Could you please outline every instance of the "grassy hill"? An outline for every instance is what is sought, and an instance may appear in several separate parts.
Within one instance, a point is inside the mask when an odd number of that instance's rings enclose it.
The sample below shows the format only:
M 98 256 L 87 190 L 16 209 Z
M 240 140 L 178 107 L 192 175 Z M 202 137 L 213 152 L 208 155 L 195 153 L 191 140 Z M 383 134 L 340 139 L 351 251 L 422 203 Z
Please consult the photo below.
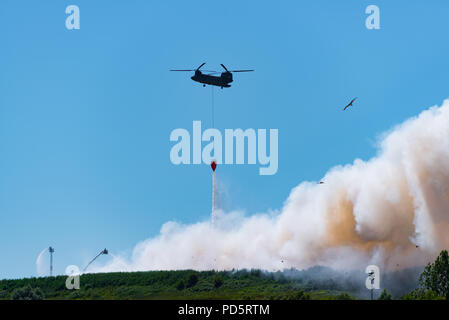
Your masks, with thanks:
M 259 270 L 245 270 L 230 272 L 182 270 L 184 271 L 160 271 L 117 273 L 87 274 L 80 276 L 80 290 L 66 290 L 65 283 L 67 277 L 63 276 L 0 281 L 0 299 L 17 299 L 31 297 L 35 299 L 172 299 L 290 299 L 296 300 L 307 299 L 351 299 L 352 297 L 337 285 L 329 283 L 324 287 L 313 281 L 302 278 L 287 278 L 281 273 L 266 273 Z

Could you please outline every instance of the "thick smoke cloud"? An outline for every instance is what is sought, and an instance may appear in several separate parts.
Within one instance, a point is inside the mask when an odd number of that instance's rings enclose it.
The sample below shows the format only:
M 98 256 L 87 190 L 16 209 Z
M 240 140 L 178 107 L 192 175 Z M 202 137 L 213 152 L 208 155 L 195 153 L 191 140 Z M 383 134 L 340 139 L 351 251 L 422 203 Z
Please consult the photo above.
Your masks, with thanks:
M 449 248 L 449 163 L 449 99 L 440 107 L 433 107 L 395 127 L 381 139 L 377 156 L 368 161 L 356 160 L 350 165 L 333 167 L 323 179 L 326 183 L 306 182 L 302 183 L 292 190 L 282 209 L 276 213 L 255 215 L 246 217 L 237 212 L 226 213 L 218 211 L 218 223 L 213 227 L 209 221 L 184 226 L 172 221 L 164 224 L 158 236 L 144 241 L 136 246 L 130 260 L 117 257 L 95 272 L 173 269 L 190 268 L 200 270 L 212 269 L 257 268 L 272 270 L 294 267 L 299 269 L 317 265 L 323 265 L 335 268 L 364 268 L 369 264 L 378 264 L 384 271 L 423 265 L 432 260 L 442 248 Z

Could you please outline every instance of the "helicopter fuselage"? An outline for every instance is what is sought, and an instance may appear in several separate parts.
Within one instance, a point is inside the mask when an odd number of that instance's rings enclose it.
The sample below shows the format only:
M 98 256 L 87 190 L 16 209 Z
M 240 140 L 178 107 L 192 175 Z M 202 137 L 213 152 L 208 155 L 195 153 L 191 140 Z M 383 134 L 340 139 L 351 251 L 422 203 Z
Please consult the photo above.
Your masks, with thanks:
M 216 76 L 205 74 L 204 74 L 200 71 L 196 71 L 194 75 L 191 78 L 192 80 L 203 84 L 204 85 L 210 85 L 217 86 L 223 88 L 227 88 L 232 86 L 228 84 L 232 82 L 233 82 L 232 74 L 229 72 L 223 72 L 220 76 Z

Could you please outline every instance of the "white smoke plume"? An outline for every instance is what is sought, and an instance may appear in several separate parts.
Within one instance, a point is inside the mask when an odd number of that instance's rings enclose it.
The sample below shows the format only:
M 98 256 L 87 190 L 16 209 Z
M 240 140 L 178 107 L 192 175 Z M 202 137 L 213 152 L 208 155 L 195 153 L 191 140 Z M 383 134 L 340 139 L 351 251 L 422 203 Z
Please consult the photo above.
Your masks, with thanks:
M 158 236 L 139 243 L 134 249 L 131 260 L 116 257 L 108 264 L 95 272 L 179 269 L 226 269 L 255 268 L 274 270 L 293 267 L 306 268 L 315 265 L 324 265 L 336 268 L 364 268 L 369 264 L 376 264 L 387 270 L 423 265 L 432 260 L 442 248 L 449 248 L 449 100 L 445 100 L 441 107 L 436 106 L 422 112 L 418 117 L 409 119 L 386 134 L 380 142 L 377 156 L 368 161 L 356 159 L 353 164 L 334 167 L 323 177 L 324 185 L 305 181 L 292 190 L 282 209 L 278 213 L 260 214 L 247 217 L 235 212 L 229 213 L 218 212 L 218 224 L 213 227 L 209 221 L 188 225 L 169 222 L 163 225 Z

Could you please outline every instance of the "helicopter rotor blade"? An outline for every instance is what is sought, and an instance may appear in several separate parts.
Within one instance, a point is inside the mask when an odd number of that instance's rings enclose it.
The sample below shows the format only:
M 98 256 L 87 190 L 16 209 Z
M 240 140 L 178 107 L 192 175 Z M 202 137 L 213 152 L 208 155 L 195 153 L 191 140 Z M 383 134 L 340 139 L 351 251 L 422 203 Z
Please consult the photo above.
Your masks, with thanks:
M 175 71 L 186 72 L 199 71 L 196 69 L 173 69 L 168 71 Z M 201 72 L 209 72 L 218 73 L 217 71 L 213 70 L 201 70 Z
M 206 64 L 205 62 L 201 64 L 195 71 L 200 69 L 200 68 Z
M 194 69 L 173 69 L 169 71 L 189 72 L 196 71 L 200 71 L 200 68 L 204 66 L 207 63 L 202 63 L 198 68 Z M 231 72 L 229 73 L 236 72 L 251 72 L 256 71 L 252 69 L 238 70 L 228 70 L 224 64 L 220 64 L 226 72 Z M 208 72 L 211 74 L 215 74 L 222 73 L 214 70 L 202 70 L 202 72 Z

